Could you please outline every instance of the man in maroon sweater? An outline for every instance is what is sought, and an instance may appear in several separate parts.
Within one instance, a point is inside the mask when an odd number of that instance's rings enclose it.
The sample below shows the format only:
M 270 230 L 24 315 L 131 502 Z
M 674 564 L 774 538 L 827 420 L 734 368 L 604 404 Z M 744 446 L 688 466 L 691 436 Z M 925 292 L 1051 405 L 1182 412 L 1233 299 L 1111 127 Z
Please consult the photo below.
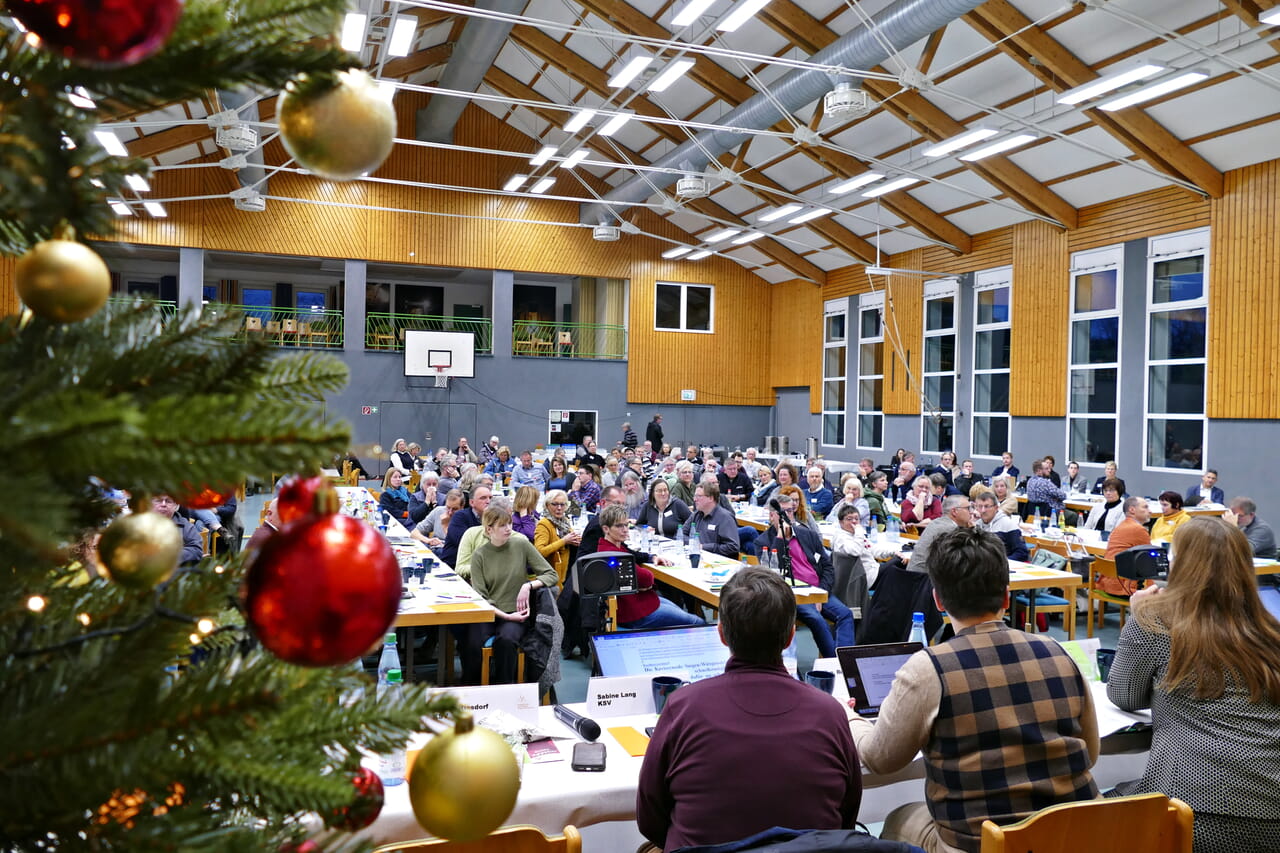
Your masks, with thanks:
M 850 829 L 856 820 L 862 792 L 860 764 L 841 704 L 829 695 L 791 677 L 782 664 L 782 655 L 795 633 L 795 595 L 777 574 L 754 566 L 736 572 L 721 592 L 719 634 L 732 653 L 724 674 L 676 691 L 667 703 L 645 754 L 637 792 L 637 823 L 644 837 L 663 850 L 731 842 L 775 826 L 809 829 Z

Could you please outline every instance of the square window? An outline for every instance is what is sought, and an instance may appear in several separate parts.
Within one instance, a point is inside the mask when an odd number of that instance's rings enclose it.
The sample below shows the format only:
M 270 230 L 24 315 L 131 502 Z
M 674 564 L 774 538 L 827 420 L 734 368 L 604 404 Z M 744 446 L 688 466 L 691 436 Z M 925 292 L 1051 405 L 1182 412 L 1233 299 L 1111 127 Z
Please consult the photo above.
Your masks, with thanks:
M 926 415 L 923 419 L 924 423 L 923 442 L 923 451 L 931 453 L 939 453 L 952 449 L 954 445 L 953 436 L 954 422 L 952 416 L 942 416 L 935 420 L 932 416 Z
M 825 342 L 830 343 L 843 342 L 845 338 L 846 315 L 842 313 L 840 314 L 833 314 L 825 316 Z
M 1007 412 L 1009 408 L 1010 373 L 977 374 L 974 379 L 975 385 L 975 393 L 974 406 L 975 411 L 992 412 Z
M 1188 420 L 1152 418 L 1148 421 L 1146 463 L 1148 467 L 1165 468 L 1180 468 L 1200 470 L 1203 466 L 1204 421 L 1200 419 Z
M 863 411 L 882 411 L 882 401 L 883 379 L 862 379 L 859 383 L 859 403 L 858 408 Z
M 1104 463 L 1115 459 L 1116 446 L 1116 422 L 1112 419 L 1085 419 L 1077 418 L 1070 421 L 1069 458 L 1094 463 Z
M 881 308 L 876 308 L 862 309 L 860 323 L 861 330 L 860 334 L 862 338 L 878 338 L 882 336 L 881 325 Z
M 926 314 L 926 331 L 935 331 L 954 328 L 954 297 L 946 297 L 928 300 Z
M 1200 363 L 1187 364 L 1155 365 L 1149 366 L 1148 414 L 1199 414 L 1204 412 L 1205 378 L 1205 363 Z
M 1010 300 L 1010 288 L 1006 286 L 979 291 L 977 295 L 977 324 L 983 325 L 1009 322 L 1010 316 L 1009 304 Z
M 976 333 L 975 370 L 987 370 L 1010 369 L 1011 331 L 1007 328 L 981 332 Z
M 925 364 L 924 369 L 926 373 L 947 372 L 955 372 L 955 336 L 947 334 L 924 338 L 925 354 Z
M 1005 416 L 994 417 L 984 416 L 973 418 L 974 435 L 973 440 L 974 454 L 984 456 L 1000 456 L 1009 446 L 1009 418 Z
M 925 395 L 929 402 L 936 408 L 942 411 L 954 411 L 954 388 L 955 380 L 954 376 L 926 376 L 924 381 Z
M 865 343 L 860 346 L 859 373 L 864 376 L 871 375 L 883 375 L 883 355 L 884 345 L 881 341 L 873 343 Z
M 882 438 L 883 416 L 878 414 L 861 414 L 858 418 L 858 445 L 863 447 L 878 448 L 882 446 Z
M 1203 358 L 1206 352 L 1206 308 L 1177 311 L 1154 312 L 1151 316 L 1151 327 L 1149 357 L 1154 360 L 1194 359 Z
M 654 329 L 669 331 L 711 332 L 713 328 L 713 288 L 705 285 L 663 283 L 656 284 Z
M 1072 322 L 1072 365 L 1082 365 L 1118 362 L 1119 352 L 1119 338 L 1120 322 L 1118 316 L 1097 319 L 1079 320 Z
M 841 414 L 823 414 L 823 445 L 845 445 L 845 416 Z
M 1196 300 L 1204 297 L 1204 277 L 1205 255 L 1197 255 L 1188 257 L 1156 262 L 1153 265 L 1153 281 L 1152 300 L 1153 304 Z
M 1075 293 L 1074 304 L 1074 311 L 1078 313 L 1113 310 L 1117 307 L 1117 292 L 1118 270 L 1112 269 L 1094 273 L 1087 273 L 1076 276 L 1074 282 Z
M 1117 370 L 1112 368 L 1090 370 L 1075 370 L 1071 372 L 1070 413 L 1093 414 L 1114 414 L 1117 410 L 1117 395 L 1118 391 Z
M 846 346 L 834 346 L 824 349 L 824 377 L 844 377 L 846 373 L 845 363 L 846 359 Z
M 823 385 L 824 389 L 823 406 L 823 410 L 845 410 L 846 381 L 842 380 L 836 381 L 826 381 Z

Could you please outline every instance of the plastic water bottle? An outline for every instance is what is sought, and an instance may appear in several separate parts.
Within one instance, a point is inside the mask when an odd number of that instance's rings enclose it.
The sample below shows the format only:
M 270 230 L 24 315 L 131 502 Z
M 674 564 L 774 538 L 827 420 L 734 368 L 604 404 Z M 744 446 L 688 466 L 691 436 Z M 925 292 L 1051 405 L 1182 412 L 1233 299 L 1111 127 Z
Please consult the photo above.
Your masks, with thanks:
M 912 618 L 912 625 L 909 637 L 909 642 L 918 642 L 924 645 L 928 645 L 925 628 L 925 615 L 921 612 L 914 612 Z
M 406 752 L 402 745 L 389 752 L 380 754 L 378 758 L 378 774 L 384 786 L 391 786 L 403 784 L 406 765 Z M 387 671 L 385 680 L 380 680 L 378 687 L 378 697 L 380 701 L 385 697 L 390 698 L 403 687 L 402 680 L 402 672 L 398 667 Z
M 641 551 L 651 554 L 653 541 L 653 530 L 647 525 L 640 527 Z
M 1067 525 L 1065 510 L 1064 512 L 1058 513 L 1058 527 L 1065 532 Z
M 390 631 L 385 637 L 384 645 L 378 665 L 377 674 L 379 689 L 385 680 L 389 671 L 401 669 L 395 633 Z
M 1039 532 L 1043 528 L 1042 520 L 1039 508 L 1037 506 L 1035 513 L 1032 524 L 1033 524 L 1033 532 Z
M 1049 523 L 1051 527 L 1059 527 L 1059 515 L 1056 509 L 1051 511 Z

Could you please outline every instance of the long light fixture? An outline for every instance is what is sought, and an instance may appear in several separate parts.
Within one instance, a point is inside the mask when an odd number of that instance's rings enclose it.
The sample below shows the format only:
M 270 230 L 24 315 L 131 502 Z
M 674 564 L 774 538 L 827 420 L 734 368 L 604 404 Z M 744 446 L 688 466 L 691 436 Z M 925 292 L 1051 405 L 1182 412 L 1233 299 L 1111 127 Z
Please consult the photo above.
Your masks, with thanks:
M 363 49 L 367 19 L 366 14 L 355 12 L 348 12 L 344 19 L 340 43 L 345 50 L 358 53 Z
M 1101 103 L 1097 107 L 1104 111 L 1115 111 L 1143 103 L 1190 86 L 1209 77 L 1207 70 L 1194 69 L 1147 85 L 1133 92 Z
M 401 57 L 409 55 L 417 28 L 417 18 L 409 15 L 396 15 L 393 21 L 390 38 L 388 44 L 387 51 L 390 56 Z
M 527 176 L 523 175 L 515 175 L 506 182 L 502 188 L 504 192 L 515 192 L 522 186 L 527 179 Z
M 584 146 L 576 150 L 566 157 L 560 164 L 560 168 L 571 169 L 578 165 L 590 155 L 590 149 Z
M 676 259 L 693 251 L 691 247 L 685 246 L 678 246 L 662 253 L 661 256 L 665 259 Z
M 959 159 L 968 162 L 972 162 L 1010 150 L 1032 142 L 1037 138 L 1035 134 L 1024 133 L 1005 137 L 983 147 L 968 153 L 960 155 Z
M 720 22 L 716 25 L 716 29 L 725 32 L 734 32 L 759 12 L 762 8 L 768 4 L 769 0 L 740 0 L 737 6 Z
M 752 231 L 736 238 L 731 241 L 732 245 L 744 245 L 766 236 L 766 232 L 756 231 Z
M 721 242 L 739 234 L 743 231 L 737 228 L 725 228 L 716 232 L 705 238 L 705 242 L 710 243 L 716 243 Z
M 143 205 L 147 212 L 154 217 L 161 218 L 167 217 L 167 212 L 163 205 L 157 202 L 147 201 Z
M 633 113 L 625 112 L 616 114 L 609 119 L 598 131 L 598 135 L 604 137 L 611 136 L 621 129 L 633 117 Z
M 1270 26 L 1275 26 L 1280 25 L 1280 5 L 1261 13 L 1258 17 L 1259 23 Z
M 92 98 L 84 87 L 77 87 L 67 94 L 68 99 L 73 105 L 83 109 L 96 109 L 96 104 Z
M 597 109 L 588 108 L 584 108 L 579 110 L 564 124 L 563 129 L 569 133 L 575 133 L 583 128 L 597 113 Z
M 548 145 L 541 148 L 530 160 L 530 165 L 537 167 L 542 165 L 549 161 L 551 157 L 559 150 L 557 146 Z
M 941 157 L 989 138 L 998 134 L 999 131 L 993 128 L 978 128 L 955 136 L 927 148 L 922 151 L 923 156 L 932 158 Z
M 871 171 L 849 179 L 833 186 L 831 189 L 832 194 L 837 195 L 844 194 L 877 181 L 884 177 L 883 173 Z
M 607 85 L 612 88 L 621 88 L 628 85 L 646 69 L 652 60 L 648 55 L 638 54 L 630 59 L 607 81 Z
M 715 0 L 690 0 L 673 19 L 671 23 L 675 27 L 685 27 L 697 21 L 707 10 Z
M 109 130 L 95 130 L 94 135 L 98 142 L 109 155 L 116 156 L 128 156 L 128 150 L 115 133 Z
M 788 224 L 796 225 L 805 223 L 829 214 L 833 211 L 823 208 L 816 208 L 803 213 L 788 220 Z
M 703 250 L 696 251 L 687 256 L 687 260 L 701 260 L 713 254 L 712 250 L 702 249 Z
M 1164 66 L 1147 63 L 1121 70 L 1060 93 L 1056 99 L 1057 103 L 1072 105 L 1101 96 L 1131 83 L 1147 79 L 1165 70 Z
M 149 184 L 141 175 L 131 174 L 125 177 L 126 184 L 132 189 L 139 193 L 150 192 L 151 189 Z
M 535 194 L 543 194 L 553 186 L 555 182 L 555 179 L 551 177 L 546 177 L 539 181 L 530 189 L 530 193 Z
M 653 79 L 648 88 L 651 92 L 663 92 L 689 71 L 695 63 L 693 59 L 677 59 Z
M 869 198 L 875 198 L 920 182 L 920 179 L 912 177 L 902 177 L 887 182 L 862 193 L 862 197 Z
M 757 218 L 759 222 L 772 222 L 800 211 L 804 206 L 798 203 L 790 203 L 761 215 Z
M 130 206 L 121 201 L 111 200 L 108 203 L 113 212 L 120 217 L 133 216 L 134 214 Z

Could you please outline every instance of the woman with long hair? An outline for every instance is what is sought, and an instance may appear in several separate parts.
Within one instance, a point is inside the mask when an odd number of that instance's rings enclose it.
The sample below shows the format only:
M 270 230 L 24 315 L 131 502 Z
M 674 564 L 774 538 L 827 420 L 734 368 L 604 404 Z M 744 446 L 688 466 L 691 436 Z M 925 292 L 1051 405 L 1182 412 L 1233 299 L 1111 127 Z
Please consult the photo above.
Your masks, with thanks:
M 547 489 L 567 490 L 573 481 L 574 477 L 569 471 L 562 451 L 557 451 L 558 455 L 551 459 L 549 465 L 549 476 L 547 484 Z
M 775 495 L 789 494 L 795 502 L 793 513 L 796 521 L 805 525 L 817 532 L 821 532 L 816 519 L 809 511 L 803 492 L 797 485 L 780 485 Z
M 532 486 L 525 485 L 519 487 L 516 491 L 513 501 L 512 526 L 514 531 L 525 535 L 531 542 L 534 538 L 535 529 L 540 517 L 536 509 L 542 494 Z
M 638 524 L 650 526 L 657 534 L 670 538 L 674 538 L 683 524 L 692 514 L 690 508 L 681 500 L 672 496 L 670 488 L 666 480 L 660 477 L 655 477 L 648 490 L 648 499 L 642 507 L 638 520 Z
M 390 468 L 384 476 L 383 489 L 379 498 L 379 508 L 388 513 L 395 519 L 403 521 L 408 519 L 409 493 L 404 484 L 405 474 L 398 468 Z
M 768 466 L 761 464 L 757 470 L 757 476 L 758 484 L 751 495 L 750 504 L 757 506 L 766 506 L 778 488 L 778 484 L 773 476 L 773 471 Z
M 1118 795 L 1158 791 L 1187 802 L 1195 812 L 1194 843 L 1195 852 L 1280 850 L 1280 622 L 1265 609 L 1257 590 L 1252 551 L 1245 534 L 1220 519 L 1200 517 L 1181 525 L 1173 535 L 1173 561 L 1167 588 L 1153 586 L 1132 595 L 1132 617 L 1122 630 L 1107 687 L 1108 697 L 1123 710 L 1152 710 L 1153 736 L 1144 778 L 1117 786 Z
M 1014 482 L 1010 476 L 992 476 L 991 489 L 998 501 L 1000 510 L 1011 516 L 1016 516 L 1018 512 L 1018 501 L 1014 489 Z
M 799 475 L 795 467 L 790 462 L 779 462 L 774 471 L 775 478 L 780 488 L 787 486 L 798 486 L 800 481 Z

